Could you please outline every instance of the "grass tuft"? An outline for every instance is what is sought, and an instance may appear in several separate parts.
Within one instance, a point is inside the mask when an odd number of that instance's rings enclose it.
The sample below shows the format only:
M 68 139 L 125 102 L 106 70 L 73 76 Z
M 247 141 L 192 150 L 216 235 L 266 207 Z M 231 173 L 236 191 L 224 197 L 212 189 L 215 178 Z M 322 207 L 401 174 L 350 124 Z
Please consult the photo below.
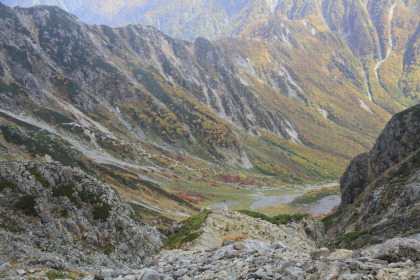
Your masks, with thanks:
M 11 182 L 7 180 L 5 180 L 0 182 L 0 192 L 7 188 L 12 189 L 10 190 L 14 190 L 18 187 L 17 186 L 16 184 Z
M 67 275 L 61 272 L 55 271 L 56 270 L 51 270 L 47 272 L 46 271 L 46 276 L 47 276 L 49 280 L 64 279 L 76 279 L 70 275 Z
M 350 232 L 340 237 L 333 242 L 335 246 L 339 246 L 340 244 L 344 243 L 347 248 L 349 244 L 349 243 L 355 240 L 364 235 L 367 235 L 371 233 L 371 231 L 366 229 L 361 231 Z
M 26 215 L 31 216 L 35 216 L 37 215 L 34 209 L 34 207 L 36 204 L 35 200 L 37 197 L 38 196 L 30 195 L 26 195 L 22 197 L 19 200 L 15 205 L 16 208 L 22 210 Z
M 44 188 L 48 188 L 50 185 L 48 181 L 34 168 L 28 170 L 35 178 Z
M 249 216 L 254 218 L 258 218 L 269 222 L 277 225 L 282 224 L 287 224 L 291 222 L 297 222 L 310 215 L 306 213 L 304 214 L 285 214 L 279 215 L 272 217 L 270 217 L 261 213 L 248 210 L 239 210 L 238 212 Z
M 55 197 L 64 197 L 62 196 L 68 197 L 68 198 L 72 203 L 76 204 L 76 205 L 79 209 L 81 206 L 77 199 L 73 194 L 75 193 L 75 185 L 72 183 L 65 185 L 61 185 L 54 189 L 53 188 L 52 196 Z
M 322 219 L 321 222 L 325 223 L 324 224 L 324 226 L 326 233 L 333 224 L 334 220 L 339 217 L 340 217 L 343 212 L 343 210 L 339 210 L 334 213 Z
M 94 219 L 98 220 L 105 221 L 107 220 L 110 214 L 110 210 L 111 208 L 109 204 L 105 203 L 102 204 L 104 205 L 94 207 L 93 212 Z
M 205 211 L 197 215 L 188 218 L 183 227 L 176 233 L 170 236 L 163 247 L 165 249 L 179 249 L 182 245 L 186 243 L 191 242 L 198 238 L 200 233 L 199 229 L 200 229 L 202 224 L 206 219 L 210 211 Z
M 228 240 L 232 240 L 234 242 L 238 240 L 245 239 L 246 237 L 244 235 L 240 234 L 236 235 L 234 235 L 226 236 L 222 238 L 222 243 L 224 243 Z

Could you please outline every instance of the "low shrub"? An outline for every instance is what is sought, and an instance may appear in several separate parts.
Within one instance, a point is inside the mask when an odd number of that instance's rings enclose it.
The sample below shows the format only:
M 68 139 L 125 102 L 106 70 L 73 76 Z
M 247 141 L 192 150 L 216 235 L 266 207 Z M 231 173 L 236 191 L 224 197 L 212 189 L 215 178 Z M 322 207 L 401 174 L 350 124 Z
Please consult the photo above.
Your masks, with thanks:
M 94 219 L 98 220 L 105 221 L 107 220 L 110 214 L 110 210 L 111 208 L 109 204 L 105 203 L 102 204 L 104 205 L 94 207 L 93 211 L 93 215 Z
M 63 272 L 53 271 L 55 270 L 50 270 L 45 273 L 47 277 L 49 280 L 64 279 L 76 279 L 70 275 L 62 273 Z
M 297 222 L 310 215 L 306 213 L 302 214 L 283 214 L 272 217 L 270 217 L 261 213 L 248 210 L 241 210 L 237 212 L 239 212 L 252 217 L 261 219 L 277 225 L 282 224 L 287 224 L 291 222 Z
M 66 209 L 61 209 L 60 211 L 60 215 L 63 217 L 67 217 L 68 215 L 68 210 Z
M 23 195 L 15 205 L 16 208 L 22 210 L 23 212 L 24 213 L 29 216 L 35 216 L 37 215 L 34 209 L 34 207 L 36 204 L 35 200 L 37 197 L 38 196 L 30 195 L 25 195 L 24 197 Z
M 101 200 L 99 195 L 90 192 L 86 192 L 85 190 L 81 191 L 78 191 L 78 194 L 81 200 L 86 203 L 94 204 L 101 203 Z
M 35 169 L 37 168 L 33 168 L 28 170 L 35 178 L 44 188 L 48 188 L 50 185 L 48 181 Z
M 54 189 L 53 188 L 52 196 L 55 197 L 64 197 L 62 196 L 68 197 L 71 202 L 77 205 L 81 204 L 79 202 L 78 204 L 77 198 L 73 195 L 75 192 L 75 185 L 72 183 L 65 185 L 61 185 Z
M 169 237 L 166 242 L 163 248 L 168 249 L 179 249 L 182 245 L 186 243 L 191 242 L 198 238 L 199 234 L 202 233 L 198 230 L 201 228 L 201 224 L 205 221 L 210 211 L 205 211 L 197 215 L 188 218 L 183 227 L 177 232 Z
M 12 189 L 10 190 L 14 190 L 18 187 L 17 186 L 16 184 L 11 182 L 7 180 L 5 180 L 0 182 L 0 192 L 7 188 Z
M 335 240 L 333 243 L 335 246 L 339 246 L 340 244 L 344 243 L 345 247 L 348 247 L 349 243 L 355 240 L 364 235 L 372 234 L 371 233 L 371 231 L 366 229 L 365 230 L 352 232 L 347 233 L 344 235 Z
M 322 219 L 321 222 L 325 223 L 324 224 L 325 231 L 327 232 L 332 225 L 336 218 L 340 217 L 343 212 L 343 210 L 339 210 L 334 213 Z

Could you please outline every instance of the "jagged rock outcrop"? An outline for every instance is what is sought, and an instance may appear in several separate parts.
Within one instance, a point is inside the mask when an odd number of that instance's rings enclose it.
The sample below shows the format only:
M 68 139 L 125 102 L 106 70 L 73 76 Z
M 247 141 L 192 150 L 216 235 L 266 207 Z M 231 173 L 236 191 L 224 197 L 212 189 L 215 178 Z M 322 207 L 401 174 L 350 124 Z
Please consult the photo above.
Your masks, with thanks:
M 157 251 L 163 244 L 164 238 L 156 228 L 143 224 L 140 218 L 136 216 L 130 207 L 111 187 L 80 171 L 57 163 L 50 163 L 42 164 L 30 162 L 0 162 L 0 255 L 9 260 L 23 262 L 29 265 L 38 265 L 62 270 L 77 267 L 138 267 Z
M 400 113 L 393 117 L 379 137 L 375 145 L 370 152 L 358 156 L 352 160 L 346 171 L 340 180 L 340 186 L 342 194 L 342 198 L 340 208 L 341 209 L 354 202 L 360 194 L 364 191 L 366 187 L 390 168 L 402 162 L 412 155 L 420 149 L 420 104 Z
M 409 236 L 420 232 L 420 108 L 419 104 L 394 116 L 379 137 L 377 143 L 369 153 L 360 155 L 354 159 L 341 179 L 342 201 L 339 211 L 324 220 L 327 226 L 329 238 L 337 239 L 333 245 L 338 246 L 360 247 L 370 243 L 380 243 L 397 236 Z

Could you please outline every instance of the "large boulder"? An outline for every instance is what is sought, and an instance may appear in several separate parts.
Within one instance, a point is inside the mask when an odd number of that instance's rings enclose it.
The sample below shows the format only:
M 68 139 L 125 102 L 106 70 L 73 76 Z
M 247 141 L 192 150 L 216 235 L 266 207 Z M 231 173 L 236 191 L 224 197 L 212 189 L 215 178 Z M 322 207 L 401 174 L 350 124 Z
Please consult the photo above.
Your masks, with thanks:
M 381 246 L 379 250 L 374 256 L 375 258 L 380 259 L 387 260 L 391 262 L 405 261 L 409 259 L 413 261 L 420 261 L 420 242 L 416 240 L 412 239 L 404 238 L 394 238 L 396 239 L 391 239 L 387 241 Z

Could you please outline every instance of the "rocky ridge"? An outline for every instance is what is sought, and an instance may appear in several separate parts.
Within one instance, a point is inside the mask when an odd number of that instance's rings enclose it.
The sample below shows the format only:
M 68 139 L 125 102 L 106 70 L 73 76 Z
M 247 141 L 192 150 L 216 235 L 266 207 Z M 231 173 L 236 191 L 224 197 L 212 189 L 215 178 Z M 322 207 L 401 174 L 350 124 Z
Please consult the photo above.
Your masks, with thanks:
M 5 259 L 34 266 L 43 266 L 61 270 L 83 267 L 93 269 L 106 266 L 111 268 L 136 267 L 140 265 L 155 254 L 156 250 L 162 246 L 165 239 L 157 229 L 143 223 L 140 218 L 136 216 L 130 207 L 111 187 L 76 169 L 65 167 L 58 163 L 41 164 L 29 161 L 30 162 L 0 162 L 0 233 L 1 259 Z
M 309 251 L 324 246 L 324 231 L 323 224 L 317 222 L 310 218 L 306 218 L 302 221 L 285 225 L 282 224 L 276 225 L 264 220 L 254 218 L 235 211 L 221 210 L 212 210 L 201 227 L 200 232 L 200 237 L 191 245 L 197 250 L 201 249 L 205 250 L 213 247 L 222 245 L 224 239 L 230 236 L 243 236 L 249 239 L 257 239 L 263 242 L 272 244 L 280 240 L 289 248 L 307 255 Z
M 333 215 L 325 219 L 329 239 L 336 239 L 335 246 L 359 247 L 368 244 L 381 243 L 392 237 L 399 236 L 407 237 L 420 232 L 420 148 L 420 105 L 416 105 L 394 116 L 379 137 L 376 144 L 370 152 L 358 156 L 353 160 L 341 179 L 342 202 L 340 206 L 340 210 Z
M 324 279 L 331 280 L 335 279 L 344 280 L 368 279 L 387 280 L 420 280 L 420 241 L 413 239 L 392 239 L 381 245 L 361 250 L 350 250 L 340 249 L 332 251 L 326 248 L 318 248 L 297 242 L 285 244 L 288 239 L 284 238 L 272 243 L 244 237 L 236 240 L 228 239 L 224 243 L 205 248 L 193 245 L 184 250 L 162 250 L 152 259 L 139 269 L 114 269 L 104 268 L 97 270 L 94 274 L 90 271 L 82 270 L 84 275 L 76 278 L 87 280 L 97 279 L 156 280 L 167 280 L 180 279 L 184 280 L 199 279 L 278 279 L 307 280 Z M 44 279 L 47 272 L 39 268 L 28 266 L 15 267 L 8 270 L 8 276 L 3 279 L 24 279 L 24 277 L 37 277 Z M 293 229 L 293 238 L 300 239 L 308 239 L 308 233 L 303 230 L 299 230 L 299 223 L 294 223 L 284 226 Z M 232 212 L 220 210 L 215 215 L 219 216 L 224 215 L 226 220 L 235 225 L 237 219 L 231 219 Z M 70 278 L 71 272 L 60 272 L 61 278 L 66 279 Z M 260 232 L 265 232 L 264 222 Z M 254 223 L 260 222 L 257 218 Z
M 353 159 L 346 171 L 340 179 L 340 183 L 342 194 L 342 200 L 340 206 L 341 209 L 354 202 L 357 198 L 366 188 L 369 184 L 380 176 L 387 170 L 392 167 L 407 160 L 408 157 L 412 157 L 420 148 L 420 104 L 413 107 L 394 116 L 384 129 L 373 148 L 368 153 L 360 155 Z

